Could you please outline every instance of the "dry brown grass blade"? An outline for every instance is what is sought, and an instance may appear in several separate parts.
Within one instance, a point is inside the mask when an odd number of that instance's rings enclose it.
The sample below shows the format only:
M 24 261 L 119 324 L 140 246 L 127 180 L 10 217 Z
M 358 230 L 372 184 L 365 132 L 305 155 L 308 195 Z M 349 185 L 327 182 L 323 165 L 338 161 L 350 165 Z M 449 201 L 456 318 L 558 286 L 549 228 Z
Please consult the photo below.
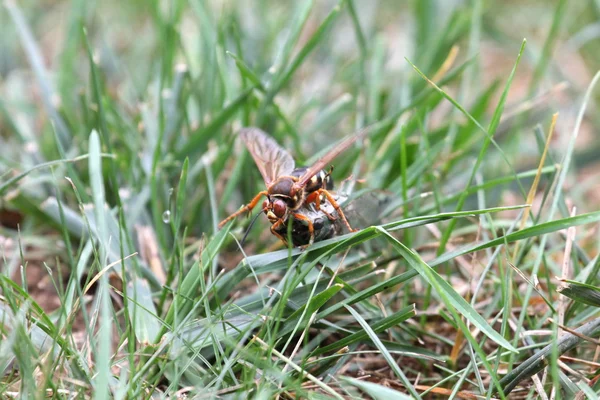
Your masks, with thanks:
M 574 335 L 582 339 L 598 346 L 600 346 L 600 340 L 595 339 L 588 336 L 580 333 L 560 323 L 558 323 L 558 327 L 562 330 L 566 332 Z M 554 321 L 553 319 L 549 318 L 549 322 L 553 323 Z
M 454 64 L 458 55 L 459 51 L 459 45 L 453 45 L 449 52 L 447 57 L 439 69 L 434 75 L 432 79 L 434 82 L 442 79 L 451 68 Z
M 415 385 L 415 388 L 422 391 L 428 391 L 429 393 L 433 393 L 441 395 L 450 396 L 453 390 L 444 388 L 435 387 L 424 385 Z M 460 391 L 456 393 L 456 397 L 463 399 L 469 400 L 486 399 L 486 396 L 479 395 L 468 391 Z M 492 397 L 491 400 L 497 400 Z
M 564 280 L 569 279 L 570 264 L 572 247 L 573 241 L 575 240 L 576 228 L 574 227 L 569 227 L 567 230 L 566 240 L 563 258 L 562 271 L 562 275 L 561 279 Z M 570 300 L 567 296 L 559 293 L 558 317 L 558 321 L 559 325 L 564 325 L 564 319 L 567 307 Z M 576 207 L 572 207 L 571 214 L 572 217 L 576 215 Z M 564 334 L 561 327 L 560 335 Z
M 527 197 L 527 201 L 526 202 L 529 206 L 526 207 L 523 213 L 519 229 L 523 229 L 526 223 L 529 216 L 531 210 L 531 206 L 535 196 L 540 179 L 542 171 L 553 134 L 558 116 L 558 113 L 555 113 L 552 118 L 548 136 L 546 140 L 545 146 L 538 167 L 537 172 Z M 513 254 L 513 260 L 515 260 L 518 252 L 519 246 L 518 242 L 515 246 Z
M 152 227 L 148 226 L 136 225 L 135 228 L 138 238 L 138 243 L 140 243 L 140 256 L 149 266 L 154 275 L 159 282 L 164 285 L 167 280 L 159 253 L 159 247 L 155 232 Z

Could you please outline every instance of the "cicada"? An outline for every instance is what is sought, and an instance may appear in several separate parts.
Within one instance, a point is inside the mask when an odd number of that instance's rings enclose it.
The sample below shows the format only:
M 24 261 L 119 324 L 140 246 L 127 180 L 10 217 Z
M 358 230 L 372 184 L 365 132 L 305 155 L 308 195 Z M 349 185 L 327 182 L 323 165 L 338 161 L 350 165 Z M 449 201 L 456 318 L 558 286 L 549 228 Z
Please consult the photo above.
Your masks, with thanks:
M 322 213 L 330 220 L 335 220 L 339 217 L 350 232 L 354 231 L 336 200 L 330 191 L 334 185 L 331 176 L 331 168 L 327 173 L 324 169 L 332 160 L 350 147 L 365 131 L 361 131 L 344 139 L 311 166 L 296 168 L 294 158 L 272 138 L 268 134 L 257 128 L 245 128 L 240 131 L 239 135 L 253 158 L 263 178 L 267 189 L 260 192 L 247 204 L 221 222 L 219 228 L 231 220 L 244 213 L 248 213 L 257 206 L 262 197 L 266 197 L 262 204 L 262 209 L 271 223 L 271 232 L 281 240 L 285 241 L 280 232 L 286 221 L 292 216 L 306 225 L 312 242 L 314 238 L 314 225 L 310 216 L 298 211 L 309 204 L 313 204 L 315 211 Z M 325 200 L 331 205 L 337 216 L 320 207 Z
M 316 210 L 312 203 L 296 211 L 306 218 L 302 219 L 291 218 L 277 228 L 275 232 L 286 244 L 290 238 L 293 245 L 298 247 L 305 246 L 313 242 L 317 242 L 348 233 L 347 229 L 337 216 L 337 212 L 326 199 L 321 205 L 321 210 Z M 350 195 L 340 192 L 334 194 L 335 201 L 339 204 L 345 215 L 353 221 L 353 225 L 357 225 L 361 229 L 381 221 L 385 207 L 390 201 L 390 196 L 380 191 L 366 191 Z M 313 228 L 312 236 L 306 223 L 307 219 L 311 221 Z M 291 223 L 291 232 L 288 232 L 288 227 Z M 335 219 L 330 219 L 327 215 L 332 215 Z

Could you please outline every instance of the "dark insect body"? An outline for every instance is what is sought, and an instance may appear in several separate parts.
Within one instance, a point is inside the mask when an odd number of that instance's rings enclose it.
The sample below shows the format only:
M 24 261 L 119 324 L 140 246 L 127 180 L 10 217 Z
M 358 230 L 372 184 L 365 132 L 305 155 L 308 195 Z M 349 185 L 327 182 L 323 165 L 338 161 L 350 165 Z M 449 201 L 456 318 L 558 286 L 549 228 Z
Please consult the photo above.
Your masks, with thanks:
M 289 238 L 294 246 L 307 246 L 311 241 L 318 242 L 348 233 L 348 229 L 337 216 L 337 212 L 326 199 L 321 205 L 321 210 L 316 210 L 312 204 L 301 208 L 296 212 L 312 222 L 313 228 L 312 238 L 306 220 L 296 219 L 291 217 L 278 227 L 274 233 L 278 234 L 287 245 Z M 367 191 L 351 196 L 339 194 L 334 195 L 336 201 L 340 206 L 346 216 L 353 221 L 353 225 L 357 225 L 361 229 L 381 221 L 383 212 L 392 199 L 392 195 L 379 191 Z M 288 237 L 288 228 L 291 223 L 291 232 Z M 334 216 L 333 220 L 329 218 L 328 214 Z
M 314 239 L 314 225 L 311 217 L 297 211 L 302 208 L 314 203 L 315 211 L 322 212 L 331 220 L 337 219 L 329 212 L 321 209 L 321 203 L 326 201 L 332 206 L 338 216 L 350 231 L 354 231 L 351 227 L 339 205 L 329 191 L 333 186 L 333 182 L 330 176 L 331 169 L 327 173 L 322 169 L 337 156 L 347 149 L 361 136 L 362 132 L 346 138 L 326 154 L 309 167 L 295 168 L 295 162 L 289 153 L 278 145 L 271 137 L 258 128 L 245 128 L 240 131 L 240 136 L 253 158 L 265 182 L 267 189 L 260 192 L 246 205 L 222 221 L 219 227 L 241 214 L 251 211 L 259 202 L 262 197 L 266 197 L 262 205 L 262 209 L 271 223 L 271 232 L 285 243 L 285 240 L 279 232 L 291 215 L 297 220 L 302 221 L 308 228 L 311 239 L 310 244 Z
M 320 210 L 316 210 L 312 205 L 308 205 L 297 210 L 297 214 L 301 215 L 305 218 L 299 219 L 291 216 L 272 231 L 277 236 L 287 245 L 289 239 L 291 239 L 292 244 L 297 247 L 308 245 L 313 242 L 317 242 L 328 239 L 348 231 L 344 224 L 340 222 L 337 213 L 331 204 L 326 199 L 321 205 Z M 345 197 L 335 196 L 337 202 L 344 210 L 344 205 Z M 307 221 L 312 222 L 312 234 L 309 228 Z M 288 233 L 289 226 L 291 223 L 291 233 Z M 329 219 L 331 215 L 335 219 Z

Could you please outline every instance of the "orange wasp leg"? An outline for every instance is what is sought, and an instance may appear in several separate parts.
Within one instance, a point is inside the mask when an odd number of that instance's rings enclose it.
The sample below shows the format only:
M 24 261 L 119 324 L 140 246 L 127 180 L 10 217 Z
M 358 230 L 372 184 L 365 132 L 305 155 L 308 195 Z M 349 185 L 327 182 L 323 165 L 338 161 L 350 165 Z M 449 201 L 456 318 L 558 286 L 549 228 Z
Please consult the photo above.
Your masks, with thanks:
M 220 228 L 229 221 L 235 218 L 241 214 L 246 212 L 250 212 L 258 203 L 263 196 L 267 196 L 268 192 L 266 190 L 258 193 L 250 202 L 250 203 L 240 209 L 236 212 L 232 214 L 225 219 L 219 223 L 218 227 Z
M 305 201 L 307 204 L 312 202 L 315 203 L 315 208 L 317 211 L 321 211 L 327 216 L 330 221 L 335 221 L 337 218 L 332 215 L 324 210 L 320 208 L 321 202 L 321 197 L 319 192 L 318 190 L 313 192 L 308 195 Z
M 287 247 L 288 243 L 285 237 L 277 232 L 277 230 L 282 224 L 283 226 L 283 221 L 284 220 L 280 219 L 278 221 L 273 224 L 272 224 L 270 229 L 272 234 L 279 238 Z
M 308 226 L 309 234 L 310 234 L 309 245 L 314 244 L 314 227 L 312 221 L 307 217 L 301 214 L 293 213 L 291 215 L 298 220 L 306 221 Z M 280 226 L 284 225 L 284 220 L 280 219 L 271 226 L 271 233 L 278 237 L 287 247 L 288 243 L 285 237 L 277 232 L 277 230 Z
M 358 230 L 353 229 L 350 225 L 339 205 L 333 197 L 330 192 L 322 188 L 315 191 L 319 196 L 316 198 L 320 198 L 320 193 L 324 195 L 334 208 L 342 219 L 346 226 L 350 232 L 355 232 Z M 315 201 L 317 210 L 319 210 L 320 200 L 319 201 Z
M 314 242 L 314 227 L 312 222 L 311 219 L 301 214 L 296 213 L 292 213 L 293 217 L 298 220 L 301 220 L 307 222 L 310 237 L 308 245 L 312 245 Z

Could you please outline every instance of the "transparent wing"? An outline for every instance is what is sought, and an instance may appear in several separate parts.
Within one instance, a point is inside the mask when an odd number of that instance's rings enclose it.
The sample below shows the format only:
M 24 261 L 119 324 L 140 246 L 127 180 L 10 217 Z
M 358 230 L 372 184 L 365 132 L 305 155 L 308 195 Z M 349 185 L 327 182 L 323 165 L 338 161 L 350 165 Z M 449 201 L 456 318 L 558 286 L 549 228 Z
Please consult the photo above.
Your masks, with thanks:
M 350 147 L 355 142 L 366 134 L 367 128 L 362 129 L 343 140 L 317 161 L 301 176 L 296 184 L 299 188 L 305 186 L 310 179 L 317 173 L 324 168 L 335 158 Z
M 292 157 L 287 151 L 280 147 L 278 143 L 267 134 L 258 128 L 243 128 L 239 134 L 253 158 L 264 180 L 267 185 L 273 181 L 278 177 L 284 175 L 289 175 L 294 169 L 295 163 Z
M 345 199 L 340 194 L 340 205 L 346 217 L 354 229 L 363 229 L 373 225 L 382 223 L 384 218 L 384 212 L 391 201 L 395 198 L 393 194 L 379 190 L 364 189 L 354 193 Z M 337 230 L 347 232 L 346 228 L 339 217 L 335 222 L 341 229 Z

